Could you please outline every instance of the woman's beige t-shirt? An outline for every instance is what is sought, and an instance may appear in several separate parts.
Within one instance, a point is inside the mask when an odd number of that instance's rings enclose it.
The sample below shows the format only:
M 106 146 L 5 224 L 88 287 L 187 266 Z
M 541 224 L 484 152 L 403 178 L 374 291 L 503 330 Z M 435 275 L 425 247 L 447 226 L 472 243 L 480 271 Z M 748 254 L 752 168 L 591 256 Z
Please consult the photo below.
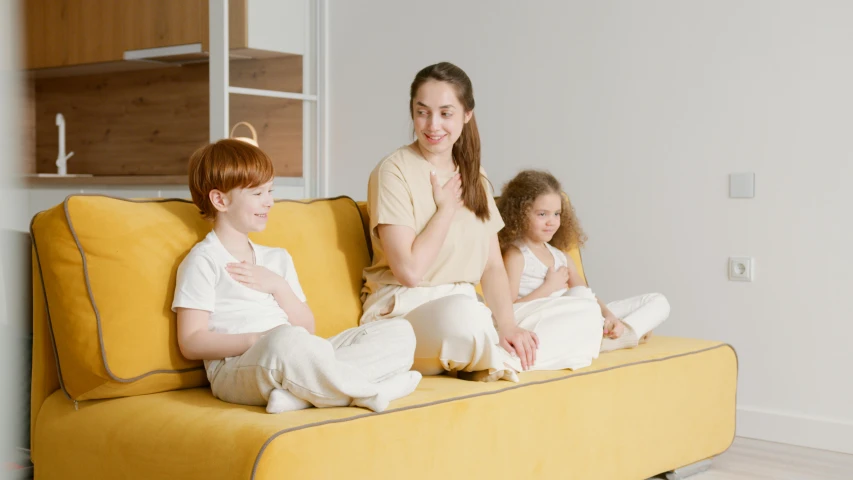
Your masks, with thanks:
M 364 292 L 371 295 L 384 285 L 402 285 L 392 273 L 378 236 L 377 226 L 381 224 L 408 226 L 419 235 L 437 210 L 429 177 L 433 166 L 408 145 L 400 148 L 382 160 L 371 174 L 368 189 L 368 205 L 370 220 L 370 232 L 374 254 L 372 265 L 364 270 L 365 286 Z M 484 222 L 477 218 L 473 212 L 466 208 L 460 208 L 455 214 L 445 241 L 434 262 L 428 269 L 419 286 L 432 286 L 464 282 L 477 284 L 483 274 L 488 256 L 490 240 L 504 225 L 494 200 L 494 192 L 486 178 L 485 171 L 481 169 L 483 184 L 486 189 L 490 214 L 490 219 Z M 456 172 L 439 173 L 439 182 L 443 186 Z

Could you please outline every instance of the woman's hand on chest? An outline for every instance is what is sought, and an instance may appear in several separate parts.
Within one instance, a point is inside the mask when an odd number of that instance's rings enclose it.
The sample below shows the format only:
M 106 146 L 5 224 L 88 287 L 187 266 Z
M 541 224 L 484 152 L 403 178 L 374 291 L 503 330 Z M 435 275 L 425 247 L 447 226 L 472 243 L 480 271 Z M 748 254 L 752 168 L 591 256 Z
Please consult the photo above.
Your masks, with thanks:
M 461 197 L 462 193 L 461 178 L 459 174 L 456 174 L 442 186 L 435 173 L 430 173 L 430 180 L 434 200 L 438 210 L 449 209 L 454 212 L 464 205 Z

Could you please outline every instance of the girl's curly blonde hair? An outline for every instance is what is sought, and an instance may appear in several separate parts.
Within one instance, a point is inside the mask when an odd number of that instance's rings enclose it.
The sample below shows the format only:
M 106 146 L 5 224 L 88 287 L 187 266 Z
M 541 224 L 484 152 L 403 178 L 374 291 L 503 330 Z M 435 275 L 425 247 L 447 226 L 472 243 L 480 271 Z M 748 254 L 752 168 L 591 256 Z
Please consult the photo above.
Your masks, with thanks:
M 555 193 L 561 196 L 561 224 L 549 243 L 556 248 L 565 251 L 573 247 L 581 247 L 585 242 L 587 238 L 581 227 L 573 207 L 564 193 L 558 180 L 548 172 L 537 170 L 523 170 L 504 186 L 502 193 L 497 201 L 497 205 L 505 225 L 498 235 L 502 252 L 519 240 L 523 238 L 528 228 L 528 216 L 536 199 L 543 194 Z

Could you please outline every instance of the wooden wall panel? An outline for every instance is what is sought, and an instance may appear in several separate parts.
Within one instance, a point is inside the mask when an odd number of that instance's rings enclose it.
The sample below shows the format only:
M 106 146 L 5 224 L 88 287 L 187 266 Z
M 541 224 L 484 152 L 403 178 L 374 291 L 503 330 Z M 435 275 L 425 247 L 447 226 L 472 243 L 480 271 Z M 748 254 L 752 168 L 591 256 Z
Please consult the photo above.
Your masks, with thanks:
M 38 172 L 56 172 L 55 162 L 58 146 L 58 138 L 55 115 L 62 112 L 66 120 L 66 152 L 76 152 L 68 161 L 68 173 L 85 173 L 97 175 L 173 175 L 186 173 L 186 160 L 190 152 L 208 139 L 208 93 L 206 64 L 136 72 L 36 80 L 36 155 Z
M 277 176 L 302 176 L 302 101 L 240 95 L 231 95 L 230 106 L 230 118 L 231 126 L 243 120 L 251 123 L 258 133 L 258 145 L 272 158 Z M 250 132 L 243 125 L 235 132 L 235 136 L 250 136 Z
M 258 131 L 259 145 L 272 157 L 278 176 L 302 176 L 302 101 L 240 95 L 230 95 L 230 122 L 232 126 L 241 121 L 249 121 Z M 230 76 L 229 83 L 234 86 L 259 89 L 294 92 L 302 92 L 302 56 L 292 55 L 267 59 L 235 60 L 230 61 Z M 248 133 L 243 126 L 240 131 L 234 134 L 243 136 Z
M 208 65 L 202 64 L 143 71 L 64 78 L 48 78 L 35 81 L 36 172 L 54 174 L 58 145 L 58 132 L 55 122 L 55 114 L 62 112 L 66 119 L 66 151 L 76 153 L 68 162 L 68 173 L 85 173 L 97 175 L 185 175 L 188 156 L 208 140 L 209 116 Z M 231 122 L 250 121 L 259 132 L 261 147 L 274 159 L 278 176 L 302 176 L 302 114 L 301 101 L 232 95 Z M 295 62 L 286 58 L 268 59 L 267 71 L 283 76 L 298 76 L 301 86 L 301 69 L 288 68 Z M 231 67 L 235 75 L 242 78 L 253 78 L 245 70 L 257 68 L 258 63 L 232 62 Z M 255 84 L 262 85 L 266 75 L 255 76 Z
M 300 93 L 303 91 L 302 67 L 302 57 L 297 55 L 288 56 L 266 59 L 230 60 L 230 77 L 229 82 L 231 86 Z

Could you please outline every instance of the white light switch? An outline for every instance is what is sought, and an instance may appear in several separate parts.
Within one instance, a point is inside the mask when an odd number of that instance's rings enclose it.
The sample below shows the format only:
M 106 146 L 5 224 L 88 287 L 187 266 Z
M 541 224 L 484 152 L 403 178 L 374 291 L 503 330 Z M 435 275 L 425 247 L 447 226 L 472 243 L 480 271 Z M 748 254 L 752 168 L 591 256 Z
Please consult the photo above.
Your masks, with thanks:
M 755 173 L 732 173 L 729 177 L 729 194 L 730 198 L 754 198 L 755 184 Z

